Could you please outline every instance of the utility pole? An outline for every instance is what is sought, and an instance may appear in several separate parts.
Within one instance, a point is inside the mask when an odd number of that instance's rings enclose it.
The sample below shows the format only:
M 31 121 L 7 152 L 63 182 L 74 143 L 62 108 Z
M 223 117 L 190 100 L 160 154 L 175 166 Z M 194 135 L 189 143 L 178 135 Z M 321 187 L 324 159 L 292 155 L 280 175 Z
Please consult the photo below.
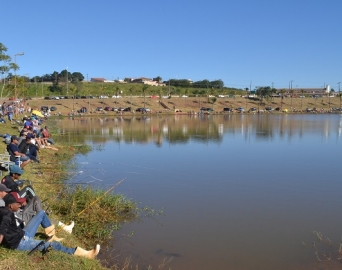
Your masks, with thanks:
M 42 87 L 42 99 L 43 97 L 43 79 L 44 75 L 43 74 L 41 83 Z
M 341 97 L 340 88 L 340 84 L 341 82 L 336 83 L 339 85 L 339 93 L 340 107 L 340 113 L 341 111 Z
M 16 56 L 20 56 L 24 55 L 24 52 L 21 52 L 14 55 L 15 70 L 14 68 L 15 73 L 15 77 L 14 88 L 14 95 L 15 93 L 14 100 L 18 99 L 17 98 L 17 93 L 16 80 L 16 76 L 17 78 L 16 73 L 17 68 L 16 61 Z
M 66 67 L 66 72 L 67 70 L 66 75 L 66 82 L 67 94 L 68 96 L 68 67 Z

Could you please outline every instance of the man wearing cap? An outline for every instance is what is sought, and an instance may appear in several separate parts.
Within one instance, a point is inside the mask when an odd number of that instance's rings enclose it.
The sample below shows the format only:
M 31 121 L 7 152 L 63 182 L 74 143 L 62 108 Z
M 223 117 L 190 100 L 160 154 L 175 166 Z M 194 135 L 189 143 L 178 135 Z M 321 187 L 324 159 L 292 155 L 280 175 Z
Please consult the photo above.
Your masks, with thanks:
M 26 139 L 27 131 L 27 130 L 25 127 L 24 129 L 20 131 L 20 135 L 18 139 L 18 145 L 20 145 L 22 141 Z
M 3 199 L 7 194 L 8 193 L 12 191 L 3 184 L 0 184 L 0 207 L 4 207 L 5 205 L 5 201 L 4 203 Z
M 40 224 L 44 228 L 47 234 L 55 238 L 55 229 L 46 215 L 44 211 L 38 212 L 36 216 L 35 215 L 23 230 L 16 223 L 15 217 L 13 212 L 16 212 L 25 199 L 18 197 L 18 194 L 12 193 L 6 195 L 4 199 L 6 207 L 0 208 L 0 244 L 10 249 L 25 250 L 31 250 L 40 244 L 41 240 L 33 239 Z M 46 242 L 38 249 L 41 250 L 46 249 L 50 246 L 54 249 L 72 255 L 93 259 L 99 253 L 100 245 L 96 245 L 95 249 L 88 251 L 79 247 L 75 248 L 69 248 L 62 245 L 56 241 Z
M 30 160 L 32 160 L 39 163 L 39 161 L 37 158 L 37 150 L 36 146 L 30 141 L 34 138 L 34 135 L 32 133 L 28 133 L 26 136 L 25 140 L 24 140 L 19 144 L 18 148 L 21 153 L 25 153 L 28 158 L 29 156 Z
M 12 157 L 12 154 L 15 158 L 16 163 L 17 165 L 19 162 L 19 158 L 16 158 L 16 157 L 20 157 L 21 164 L 20 167 L 23 168 L 30 162 L 30 158 L 25 155 L 25 154 L 20 152 L 18 146 L 18 142 L 19 138 L 15 135 L 12 135 L 11 138 L 11 142 L 8 146 L 8 151 Z
M 25 172 L 17 165 L 11 165 L 9 168 L 10 174 L 6 176 L 1 180 L 1 184 L 3 184 L 12 191 L 14 192 L 18 192 L 21 198 L 22 197 L 27 197 L 31 200 L 36 195 L 32 186 L 28 185 L 23 188 L 19 191 L 19 183 L 21 175 Z

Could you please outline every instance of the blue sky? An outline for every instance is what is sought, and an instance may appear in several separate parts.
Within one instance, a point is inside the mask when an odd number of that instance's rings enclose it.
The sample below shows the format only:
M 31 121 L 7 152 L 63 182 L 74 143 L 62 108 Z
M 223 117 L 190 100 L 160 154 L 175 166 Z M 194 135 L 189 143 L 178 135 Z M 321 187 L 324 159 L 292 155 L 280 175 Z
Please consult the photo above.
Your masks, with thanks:
M 338 91 L 338 82 L 342 80 L 342 31 L 342 0 L 241 0 L 237 1 L 225 0 L 158 0 L 93 1 L 87 0 L 61 0 L 57 1 L 37 0 L 30 1 L 0 0 L 0 10 L 2 25 L 0 32 L 1 42 L 8 48 L 8 52 L 14 60 L 14 54 L 24 52 L 25 56 L 17 56 L 17 62 L 20 67 L 17 75 L 39 76 L 68 68 L 69 72 L 81 72 L 86 78 L 103 77 L 109 80 L 128 77 L 154 77 L 161 76 L 165 81 L 170 78 L 200 80 L 223 80 L 225 86 L 241 88 L 260 86 L 273 86 L 279 88 L 287 88 L 291 79 L 293 88 L 318 87 L 328 84 Z

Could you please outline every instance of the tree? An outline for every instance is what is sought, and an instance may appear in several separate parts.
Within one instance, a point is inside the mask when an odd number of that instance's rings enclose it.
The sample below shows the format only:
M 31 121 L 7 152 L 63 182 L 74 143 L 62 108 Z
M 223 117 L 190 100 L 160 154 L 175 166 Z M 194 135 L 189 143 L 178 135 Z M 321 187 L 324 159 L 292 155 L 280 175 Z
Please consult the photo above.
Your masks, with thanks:
M 259 97 L 260 95 L 260 105 L 262 102 L 263 98 L 267 98 L 268 97 L 271 95 L 271 87 L 267 86 L 262 86 L 264 87 L 257 87 L 256 93 Z
M 58 77 L 62 82 L 66 82 L 72 80 L 72 76 L 70 72 L 69 71 L 65 69 L 66 70 L 62 70 L 59 74 Z
M 71 75 L 72 82 L 76 81 L 80 82 L 84 80 L 84 77 L 82 73 L 78 72 L 73 72 Z
M 210 84 L 211 87 L 218 89 L 222 89 L 224 86 L 224 84 L 222 80 L 214 80 L 216 81 L 211 81 Z
M 0 44 L 0 63 L 1 61 L 3 65 L 0 66 L 0 73 L 4 75 L 8 73 L 10 69 L 10 64 L 11 58 L 10 56 L 6 54 L 8 48 L 1 43 Z
M 155 77 L 157 78 L 153 78 L 153 81 L 157 81 L 158 83 L 162 82 L 162 77 L 160 76 Z
M 216 103 L 217 99 L 216 97 L 212 97 L 211 99 L 212 105 L 212 109 L 214 109 L 214 103 Z
M 2 99 L 3 91 L 5 87 L 6 74 L 10 71 L 11 67 L 10 66 L 11 57 L 10 56 L 6 54 L 7 50 L 7 47 L 0 43 L 0 64 L 2 64 L 0 67 L 0 72 L 3 76 L 3 83 L 1 93 L 1 97 Z

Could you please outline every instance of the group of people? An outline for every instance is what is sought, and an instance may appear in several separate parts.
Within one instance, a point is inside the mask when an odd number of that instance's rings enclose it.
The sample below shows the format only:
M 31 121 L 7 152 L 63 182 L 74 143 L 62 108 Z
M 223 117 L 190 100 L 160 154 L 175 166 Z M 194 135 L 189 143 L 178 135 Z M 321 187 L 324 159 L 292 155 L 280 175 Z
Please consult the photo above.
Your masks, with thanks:
M 0 189 L 0 245 L 10 249 L 15 249 L 25 251 L 30 251 L 37 247 L 41 251 L 49 248 L 73 255 L 93 259 L 99 253 L 100 245 L 96 245 L 95 249 L 89 250 L 85 250 L 80 247 L 72 248 L 66 247 L 60 243 L 65 239 L 56 237 L 56 229 L 43 209 L 40 198 L 36 195 L 32 187 L 28 185 L 20 191 L 17 182 L 24 171 L 17 165 L 10 166 L 10 174 L 1 180 Z M 34 238 L 39 226 L 43 228 L 48 239 L 40 245 L 42 241 Z M 74 221 L 69 226 L 58 221 L 58 225 L 66 232 L 71 233 L 74 226 Z
M 41 127 L 42 123 L 39 118 L 34 115 L 28 118 L 25 118 L 23 127 L 20 131 L 19 137 L 16 135 L 12 135 L 8 144 L 7 150 L 11 156 L 11 160 L 13 161 L 22 168 L 23 168 L 32 160 L 39 163 L 38 154 L 41 148 L 51 148 L 56 150 L 56 148 L 49 146 L 54 144 L 54 142 L 49 131 L 48 126 L 46 126 L 43 128 Z
M 32 160 L 39 162 L 37 155 L 39 149 L 54 143 L 51 139 L 47 127 L 38 131 L 37 127 L 33 122 L 38 119 L 29 118 L 25 120 L 24 127 L 20 132 L 20 137 L 13 134 L 7 147 L 9 152 L 16 158 L 16 164 L 9 166 L 9 174 L 4 177 L 1 181 L 0 188 L 0 245 L 10 249 L 15 249 L 25 251 L 29 251 L 37 247 L 41 252 L 50 248 L 72 255 L 93 259 L 99 253 L 100 245 L 91 250 L 85 250 L 80 247 L 70 248 L 65 246 L 60 243 L 64 239 L 56 236 L 56 229 L 54 224 L 50 220 L 46 212 L 44 211 L 42 202 L 35 192 L 31 185 L 23 186 L 24 181 L 19 179 L 24 172 L 23 168 Z M 71 233 L 75 223 L 72 221 L 67 225 L 61 222 L 57 223 L 61 230 Z M 35 239 L 35 235 L 40 225 L 43 228 L 47 237 L 46 241 Z M 37 136 L 40 132 L 42 136 Z

